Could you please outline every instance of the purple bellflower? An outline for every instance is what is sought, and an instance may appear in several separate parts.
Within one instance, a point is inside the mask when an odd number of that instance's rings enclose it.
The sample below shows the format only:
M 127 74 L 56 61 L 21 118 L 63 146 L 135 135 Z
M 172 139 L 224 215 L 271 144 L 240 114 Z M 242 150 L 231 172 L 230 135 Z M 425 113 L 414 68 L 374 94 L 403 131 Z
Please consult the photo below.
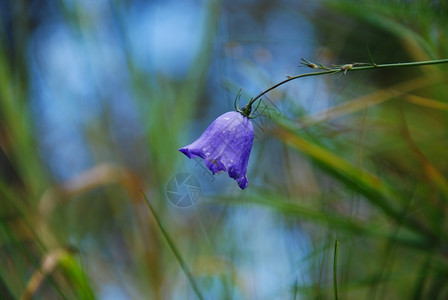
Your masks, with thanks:
M 248 185 L 248 181 L 246 177 L 247 166 L 254 138 L 254 129 L 250 119 L 250 108 L 245 110 L 241 111 L 236 111 L 228 112 L 218 117 L 205 131 L 196 141 L 178 150 L 183 153 L 189 158 L 200 157 L 204 160 L 207 167 L 214 174 L 227 171 L 230 177 L 236 180 L 240 188 L 244 190 Z

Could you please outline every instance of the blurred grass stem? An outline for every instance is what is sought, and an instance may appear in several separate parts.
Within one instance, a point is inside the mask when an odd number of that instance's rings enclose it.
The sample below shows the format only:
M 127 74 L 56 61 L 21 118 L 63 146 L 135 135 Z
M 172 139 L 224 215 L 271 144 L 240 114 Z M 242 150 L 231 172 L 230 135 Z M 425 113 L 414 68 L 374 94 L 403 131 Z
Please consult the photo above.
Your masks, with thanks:
M 337 281 L 337 266 L 338 248 L 338 244 L 339 244 L 338 240 L 335 240 L 334 253 L 334 257 L 333 272 L 334 290 L 334 294 L 335 300 L 338 300 L 338 296 Z
M 202 300 L 204 299 L 197 283 L 193 275 L 188 266 L 182 257 L 176 246 L 168 233 L 162 223 L 158 215 L 146 195 L 142 191 L 142 195 L 148 207 L 155 219 L 164 237 L 169 245 L 181 267 L 183 271 L 187 277 L 197 297 Z

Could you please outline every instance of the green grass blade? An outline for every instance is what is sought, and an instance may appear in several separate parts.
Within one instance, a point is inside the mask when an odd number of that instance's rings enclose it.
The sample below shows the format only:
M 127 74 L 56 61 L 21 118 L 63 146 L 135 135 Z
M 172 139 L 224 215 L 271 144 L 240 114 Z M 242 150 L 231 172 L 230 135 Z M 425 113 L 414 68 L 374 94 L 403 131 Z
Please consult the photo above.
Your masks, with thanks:
M 338 240 L 335 240 L 334 253 L 333 273 L 334 290 L 334 294 L 335 300 L 338 300 L 338 296 L 337 281 L 337 267 L 338 249 L 338 244 L 339 244 Z
M 295 126 L 284 121 L 277 122 L 280 127 L 275 134 L 278 138 L 293 148 L 298 150 L 307 156 L 322 168 L 345 184 L 351 189 L 363 195 L 371 203 L 382 210 L 386 215 L 410 229 L 421 234 L 431 243 L 435 242 L 439 237 L 435 236 L 421 221 L 411 216 L 407 216 L 402 213 L 402 209 L 398 205 L 401 201 L 400 196 L 394 192 L 394 190 L 383 181 L 368 172 L 358 168 L 341 157 L 322 147 L 312 143 L 299 136 L 296 132 Z
M 155 219 L 161 231 L 163 236 L 169 245 L 177 260 L 190 283 L 195 293 L 200 300 L 204 299 L 200 290 L 199 286 L 196 281 L 192 273 L 184 259 L 182 257 L 178 249 L 169 234 L 166 230 L 154 208 L 144 193 L 142 191 L 142 195 L 148 207 Z
M 226 203 L 226 205 L 260 205 L 278 212 L 280 215 L 289 216 L 299 216 L 315 223 L 320 224 L 341 230 L 348 233 L 375 239 L 393 240 L 400 245 L 418 250 L 428 251 L 427 242 L 421 235 L 409 234 L 411 233 L 397 235 L 395 231 L 392 232 L 380 224 L 366 224 L 352 219 L 345 216 L 340 216 L 336 214 L 328 214 L 316 209 L 311 208 L 289 201 L 280 195 L 271 195 L 265 192 L 263 195 L 249 195 L 244 198 L 244 203 L 240 199 L 236 199 L 229 197 L 216 197 L 221 201 L 211 201 L 206 203 L 215 205 L 219 203 Z

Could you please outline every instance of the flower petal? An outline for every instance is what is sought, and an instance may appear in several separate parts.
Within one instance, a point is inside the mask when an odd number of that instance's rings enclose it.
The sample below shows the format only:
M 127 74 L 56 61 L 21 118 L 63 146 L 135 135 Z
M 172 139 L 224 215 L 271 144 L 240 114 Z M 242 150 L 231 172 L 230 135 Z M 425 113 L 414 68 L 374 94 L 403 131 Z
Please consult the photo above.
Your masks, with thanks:
M 213 174 L 224 171 L 228 171 L 230 177 L 237 181 L 241 189 L 247 188 L 248 182 L 246 176 L 247 166 L 253 142 L 254 134 L 253 126 L 250 120 L 238 112 L 229 112 L 222 115 L 215 120 L 198 139 L 191 144 L 179 149 L 180 152 L 184 153 L 187 157 L 192 158 L 196 156 L 203 158 L 207 167 L 213 172 Z

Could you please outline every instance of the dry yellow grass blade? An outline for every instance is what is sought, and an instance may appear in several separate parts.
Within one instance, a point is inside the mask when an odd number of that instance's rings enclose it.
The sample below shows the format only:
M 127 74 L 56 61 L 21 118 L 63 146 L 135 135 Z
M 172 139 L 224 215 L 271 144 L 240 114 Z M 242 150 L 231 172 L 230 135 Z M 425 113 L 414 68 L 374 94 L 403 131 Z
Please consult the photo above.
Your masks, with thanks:
M 275 134 L 280 140 L 303 153 L 317 164 L 353 190 L 358 192 L 362 195 L 372 204 L 380 209 L 387 215 L 398 222 L 400 222 L 408 228 L 420 233 L 429 240 L 437 239 L 427 226 L 418 219 L 411 216 L 404 217 L 402 213 L 402 208 L 399 207 L 399 196 L 393 190 L 393 189 L 379 178 L 368 172 L 358 168 L 339 156 L 324 148 L 314 144 L 306 140 L 294 133 L 291 129 L 280 125 Z
M 334 107 L 322 112 L 307 117 L 299 122 L 300 124 L 299 128 L 303 128 L 323 122 L 329 121 L 345 115 L 348 115 L 392 99 L 397 97 L 401 97 L 413 91 L 428 87 L 441 82 L 445 78 L 439 73 L 435 73 L 430 76 L 424 76 L 409 80 L 372 93 Z
M 163 279 L 161 275 L 162 270 L 159 261 L 159 255 L 160 247 L 154 227 L 149 225 L 146 211 L 140 209 L 143 200 L 140 196 L 143 184 L 140 179 L 135 173 L 124 167 L 110 163 L 96 166 L 61 185 L 49 188 L 42 196 L 39 203 L 39 213 L 36 217 L 36 227 L 39 236 L 47 248 L 55 248 L 60 247 L 60 244 L 53 234 L 48 222 L 57 204 L 71 199 L 75 196 L 81 195 L 94 189 L 112 184 L 116 184 L 122 187 L 128 194 L 130 199 L 133 203 L 134 210 L 141 238 L 133 245 L 134 253 L 140 253 L 145 259 L 141 262 L 144 263 L 147 271 L 157 275 L 150 277 L 153 286 L 160 286 Z
M 409 147 L 417 158 L 422 168 L 423 172 L 428 179 L 442 191 L 445 196 L 445 202 L 448 197 L 448 182 L 445 178 L 443 174 L 434 166 L 415 142 L 410 132 L 407 124 L 404 119 L 403 126 L 403 134 L 409 146 Z
M 410 94 L 408 95 L 403 95 L 402 99 L 410 103 L 424 107 L 441 110 L 448 111 L 448 104 L 443 102 L 425 97 Z
M 111 164 L 101 164 L 77 176 L 71 180 L 66 182 L 60 186 L 49 188 L 42 196 L 39 203 L 39 213 L 45 218 L 51 215 L 54 207 L 60 198 L 65 199 L 79 195 L 98 187 L 113 183 L 117 183 L 127 190 L 133 199 L 139 199 L 138 195 L 141 187 L 138 177 L 127 169 Z
M 137 203 L 141 201 L 139 195 L 141 184 L 138 178 L 135 174 L 124 168 L 113 164 L 102 164 L 95 167 L 58 186 L 48 188 L 40 198 L 38 209 L 38 213 L 36 216 L 36 228 L 39 236 L 47 247 L 51 248 L 60 246 L 52 233 L 47 223 L 51 216 L 57 204 L 70 199 L 75 196 L 80 195 L 96 188 L 115 183 L 123 187 L 128 193 L 131 199 Z M 144 216 L 139 216 L 140 221 L 144 220 Z
M 59 262 L 63 257 L 63 256 L 68 255 L 68 251 L 65 249 L 55 249 L 47 254 L 43 259 L 40 268 L 34 271 L 34 272 L 27 284 L 26 288 L 20 300 L 27 300 L 31 299 L 41 285 L 44 279 L 53 272 Z

